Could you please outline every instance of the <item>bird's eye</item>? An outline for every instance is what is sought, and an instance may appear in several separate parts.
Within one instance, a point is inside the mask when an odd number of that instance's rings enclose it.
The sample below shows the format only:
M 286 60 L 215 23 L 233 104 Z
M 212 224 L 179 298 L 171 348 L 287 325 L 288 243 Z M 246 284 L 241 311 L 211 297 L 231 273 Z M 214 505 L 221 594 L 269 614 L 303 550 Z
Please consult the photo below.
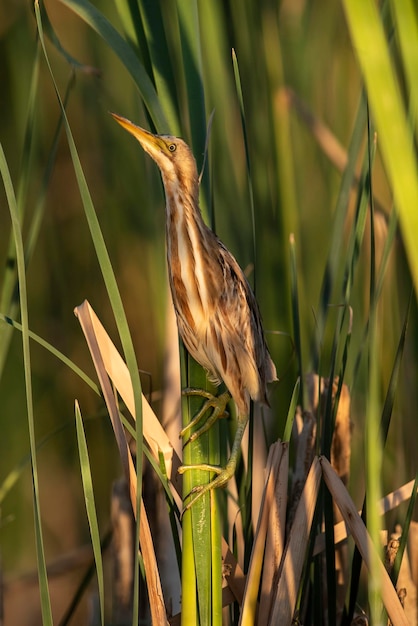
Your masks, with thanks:
M 176 148 L 176 144 L 172 143 L 173 144 L 169 144 L 168 148 L 170 152 L 175 152 Z

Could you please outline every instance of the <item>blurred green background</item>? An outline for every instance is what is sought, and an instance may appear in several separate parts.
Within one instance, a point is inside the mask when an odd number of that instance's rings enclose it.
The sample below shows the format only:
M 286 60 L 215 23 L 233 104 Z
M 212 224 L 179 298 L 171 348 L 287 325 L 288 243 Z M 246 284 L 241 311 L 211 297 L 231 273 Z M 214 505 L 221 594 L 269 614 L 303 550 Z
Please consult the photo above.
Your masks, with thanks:
M 360 97 L 361 82 L 340 3 L 329 0 L 230 0 L 198 3 L 207 119 L 214 109 L 208 164 L 211 180 L 211 213 L 217 232 L 255 284 L 269 344 L 281 381 L 271 390 L 276 436 L 281 434 L 298 369 L 292 350 L 293 328 L 290 297 L 289 235 L 294 232 L 296 243 L 304 373 L 312 369 L 311 348 L 316 340 L 316 312 L 331 240 L 333 217 L 341 176 L 283 92 L 289 86 L 347 149 Z M 67 114 L 122 296 L 137 353 L 144 391 L 162 390 L 164 375 L 166 291 L 164 237 L 164 198 L 158 170 L 136 143 L 114 123 L 107 111 L 116 112 L 147 128 L 153 128 L 137 89 L 128 71 L 103 39 L 58 0 L 44 2 L 54 30 L 65 50 L 85 67 L 74 70 L 47 36 L 48 52 L 62 96 L 69 87 Z M 29 151 L 24 143 L 30 85 L 34 71 L 37 46 L 36 23 L 30 1 L 0 0 L 0 137 L 16 190 L 20 189 L 23 230 L 26 243 L 34 216 L 40 217 L 40 230 L 27 270 L 30 327 L 94 377 L 92 364 L 73 308 L 88 299 L 118 346 L 116 329 L 79 195 L 65 134 L 61 132 L 41 213 L 38 204 L 60 111 L 45 61 L 41 58 L 34 122 L 30 125 L 31 145 L 27 184 L 22 178 L 22 164 Z M 79 400 L 86 426 L 100 527 L 107 529 L 111 483 L 121 472 L 110 423 L 100 399 L 68 368 L 32 342 L 32 369 L 43 525 L 47 562 L 89 542 L 75 433 L 74 400 Z M 28 437 L 20 332 L 14 331 L 8 346 L 7 327 L 1 321 L 3 365 L 0 382 L 0 486 L 12 471 L 23 470 L 1 502 L 0 539 L 1 562 L 9 600 L 15 611 L 19 576 L 36 568 Z M 385 452 L 383 491 L 390 491 L 412 477 L 418 430 L 413 408 L 417 405 L 416 309 L 413 305 L 395 411 Z M 350 301 L 353 313 L 353 331 L 346 380 L 352 391 L 353 450 L 352 479 L 354 497 L 362 498 L 366 358 L 360 359 L 369 300 L 369 234 L 365 235 Z M 396 240 L 379 308 L 380 386 L 384 398 L 407 305 L 411 281 L 400 238 Z M 161 2 L 182 137 L 190 141 L 189 115 L 180 56 L 175 2 Z M 131 44 L 143 66 L 150 68 L 144 41 L 127 18 L 129 5 L 135 15 L 135 2 L 102 0 L 93 3 Z M 386 235 L 391 199 L 384 172 L 377 156 L 372 185 L 383 209 L 376 214 L 376 249 L 379 256 Z M 0 189 L 0 289 L 5 286 L 11 228 L 4 188 Z M 243 134 L 230 50 L 236 51 L 242 84 L 254 206 L 254 231 Z M 324 335 L 319 338 L 320 373 L 327 376 L 338 308 L 330 308 Z M 341 303 L 341 278 L 330 298 L 332 305 Z M 64 584 L 60 607 L 66 606 L 69 597 Z M 340 275 L 344 261 L 343 241 L 339 259 Z M 158 396 L 154 405 L 157 415 L 161 408 Z M 350 209 L 345 230 L 350 231 Z M 11 315 L 9 306 L 0 313 Z

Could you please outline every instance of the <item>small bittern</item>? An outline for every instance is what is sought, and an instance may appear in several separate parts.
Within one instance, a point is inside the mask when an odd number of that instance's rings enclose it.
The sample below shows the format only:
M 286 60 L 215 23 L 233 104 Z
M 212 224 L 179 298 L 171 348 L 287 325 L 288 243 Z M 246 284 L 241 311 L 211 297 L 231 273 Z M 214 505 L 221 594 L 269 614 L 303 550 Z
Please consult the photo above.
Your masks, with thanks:
M 237 407 L 237 430 L 226 468 L 208 467 L 218 475 L 207 484 L 192 490 L 198 493 L 188 506 L 204 493 L 211 489 L 225 485 L 234 474 L 245 428 L 249 417 L 250 399 L 268 404 L 267 395 L 267 383 L 276 380 L 276 369 L 266 345 L 258 304 L 246 278 L 234 257 L 203 220 L 199 205 L 199 182 L 196 162 L 190 149 L 183 140 L 173 136 L 152 134 L 120 116 L 112 114 L 116 121 L 135 137 L 160 168 L 166 196 L 166 231 L 168 274 L 179 333 L 190 355 L 207 370 L 209 378 L 215 385 L 224 382 Z M 221 394 L 214 416 L 221 415 L 229 398 L 229 394 Z M 208 422 L 191 436 L 196 439 L 214 420 L 209 418 Z M 209 466 L 182 466 L 182 472 L 192 468 Z M 202 416 L 200 411 L 193 424 Z M 208 402 L 216 408 L 216 402 Z

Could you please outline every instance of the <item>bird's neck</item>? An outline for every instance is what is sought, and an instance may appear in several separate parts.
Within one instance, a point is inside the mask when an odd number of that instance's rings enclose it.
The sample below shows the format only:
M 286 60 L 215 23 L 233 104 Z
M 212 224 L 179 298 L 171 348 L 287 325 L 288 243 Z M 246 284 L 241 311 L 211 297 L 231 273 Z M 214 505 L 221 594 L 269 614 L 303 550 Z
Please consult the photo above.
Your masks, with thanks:
M 204 309 L 204 303 L 208 301 L 206 296 L 207 282 L 205 273 L 206 259 L 210 252 L 207 248 L 208 239 L 206 235 L 208 229 L 204 222 L 200 211 L 198 199 L 198 185 L 197 181 L 188 188 L 178 183 L 167 185 L 165 181 L 166 201 L 166 231 L 168 264 L 170 275 L 170 280 L 175 308 L 184 311 L 188 322 L 192 327 L 197 328 L 207 313 Z

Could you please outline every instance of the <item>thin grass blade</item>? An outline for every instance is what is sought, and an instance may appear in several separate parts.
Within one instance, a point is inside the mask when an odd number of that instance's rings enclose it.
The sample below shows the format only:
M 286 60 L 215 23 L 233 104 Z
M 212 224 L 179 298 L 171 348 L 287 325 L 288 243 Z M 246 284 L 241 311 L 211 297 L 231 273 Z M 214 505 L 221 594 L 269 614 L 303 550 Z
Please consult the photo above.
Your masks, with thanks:
M 177 0 L 177 7 L 184 69 L 186 81 L 187 98 L 189 110 L 190 127 L 193 151 L 196 156 L 198 171 L 201 170 L 203 159 L 206 137 L 206 119 L 203 80 L 203 75 L 199 19 L 199 10 L 197 0 Z M 203 176 L 202 183 L 208 207 L 209 189 L 209 178 L 207 172 Z
M 167 131 L 174 135 L 180 134 L 180 128 L 178 108 L 176 100 L 176 85 L 175 78 L 173 74 L 172 63 L 164 27 L 160 4 L 156 2 L 139 2 L 138 7 L 141 15 L 150 58 L 151 68 L 159 101 L 164 112 L 168 123 Z
M 30 215 L 30 220 L 25 247 L 25 262 L 27 267 L 34 252 L 43 220 L 44 214 L 46 193 L 52 174 L 62 126 L 62 115 L 58 121 L 41 184 L 41 188 L 35 204 L 33 215 Z M 15 250 L 12 236 L 7 254 L 8 262 L 5 267 L 0 300 L 0 311 L 8 314 L 9 318 L 16 318 L 19 306 L 18 299 L 17 265 L 15 261 Z M 38 70 L 40 46 L 38 46 L 29 98 L 27 127 L 26 125 L 23 155 L 32 152 L 31 143 L 35 131 L 33 127 L 35 123 L 35 103 L 37 91 Z M 23 217 L 29 176 L 30 161 L 28 156 L 24 156 L 20 170 L 19 188 L 17 196 L 18 214 Z M 4 368 L 12 335 L 11 328 L 3 327 L 0 330 L 0 379 Z M 65 107 L 73 84 L 72 76 L 68 84 L 64 102 Z
M 98 9 L 86 0 L 60 0 L 60 2 L 69 8 L 91 27 L 96 32 L 101 36 L 112 49 L 132 76 L 157 130 L 160 132 L 166 131 L 168 124 L 160 104 L 154 87 L 147 73 L 133 50 L 129 45 Z
M 404 553 L 407 546 L 410 526 L 413 516 L 417 496 L 418 480 L 418 472 L 414 481 L 406 515 L 402 527 L 402 535 L 400 541 L 400 543 L 391 574 L 391 579 L 395 587 L 396 587 L 399 574 Z
M 33 66 L 28 97 L 28 108 L 18 186 L 16 204 L 17 214 L 20 222 L 23 223 L 24 214 L 30 177 L 30 172 L 33 153 L 33 146 L 37 136 L 35 123 L 36 113 L 36 100 L 38 91 L 40 50 L 41 46 L 37 45 Z M 0 310 L 16 318 L 19 306 L 17 283 L 17 270 L 15 240 L 12 232 L 10 236 L 7 254 L 8 261 L 5 266 L 0 299 Z M 2 375 L 9 350 L 10 342 L 12 333 L 10 328 L 2 327 L 0 331 L 0 379 Z M 29 251 L 25 249 L 25 258 L 28 258 Z
M 102 626 L 104 625 L 104 581 L 100 534 L 98 524 L 94 495 L 93 485 L 86 439 L 84 429 L 80 408 L 77 400 L 75 404 L 76 428 L 78 445 L 83 486 L 85 502 L 89 525 L 96 568 L 100 609 L 101 622 Z
M 404 351 L 412 298 L 412 292 L 411 292 L 406 312 L 403 326 L 397 349 L 389 383 L 383 408 L 381 417 L 380 430 L 382 445 L 385 445 L 389 430 L 392 413 L 395 401 L 396 393 L 398 386 L 400 370 Z
M 283 435 L 283 442 L 287 444 L 290 440 L 291 435 L 297 407 L 300 394 L 300 378 L 298 377 L 295 384 L 292 395 L 290 404 Z
M 83 380 L 90 388 L 98 394 L 100 394 L 99 390 L 95 382 L 71 360 L 54 346 L 32 331 L 28 329 L 28 335 L 31 340 L 34 341 L 41 346 L 64 364 Z M 19 331 L 22 332 L 22 325 L 18 322 L 0 313 L 0 320 L 6 324 Z
M 50 21 L 44 2 L 40 2 L 39 8 L 45 34 L 57 50 L 71 67 L 76 70 L 80 70 L 83 72 L 96 74 L 97 76 L 101 75 L 98 69 L 82 64 L 65 49 L 55 31 Z
M 42 616 L 44 626 L 52 626 L 53 623 L 47 575 L 42 529 L 40 500 L 39 493 L 38 471 L 32 390 L 31 367 L 27 297 L 24 250 L 21 228 L 13 186 L 2 145 L 0 143 L 0 172 L 2 176 L 7 198 L 12 225 L 15 244 L 18 273 L 20 306 L 22 325 L 22 342 L 27 412 L 32 470 L 33 501 L 36 549 Z
M 240 110 L 241 124 L 245 148 L 246 164 L 247 182 L 249 193 L 251 220 L 252 222 L 253 250 L 254 263 L 256 266 L 256 225 L 255 220 L 254 197 L 252 183 L 251 164 L 246 127 L 244 102 L 238 60 L 234 48 L 232 51 L 232 58 L 235 81 L 235 85 L 237 93 Z M 256 291 L 256 286 L 254 283 L 254 291 Z

